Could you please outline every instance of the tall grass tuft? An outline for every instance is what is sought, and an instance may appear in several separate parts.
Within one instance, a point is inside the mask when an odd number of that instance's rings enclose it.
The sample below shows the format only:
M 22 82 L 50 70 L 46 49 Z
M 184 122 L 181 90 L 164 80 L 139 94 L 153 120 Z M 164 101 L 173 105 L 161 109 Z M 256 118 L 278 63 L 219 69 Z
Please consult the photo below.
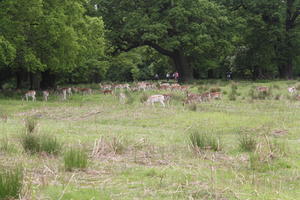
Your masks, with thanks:
M 81 149 L 70 148 L 67 152 L 65 152 L 64 158 L 64 162 L 65 170 L 67 171 L 71 171 L 74 169 L 83 169 L 87 167 L 87 163 L 88 159 L 87 155 L 85 151 Z
M 35 119 L 31 117 L 27 117 L 25 120 L 25 128 L 27 133 L 33 133 L 36 128 L 37 124 L 37 123 L 36 119 Z
M 134 99 L 135 100 L 133 95 L 128 91 L 127 90 L 124 92 L 127 98 L 126 99 L 126 104 L 130 104 L 129 105 L 134 103 Z
M 143 103 L 147 101 L 149 97 L 150 96 L 145 93 L 143 93 L 140 98 L 140 102 Z
M 190 145 L 194 151 L 198 152 L 201 150 L 211 149 L 211 150 L 215 151 L 219 151 L 221 150 L 221 146 L 220 139 L 215 136 L 216 135 L 212 135 L 205 133 L 200 133 L 200 132 L 196 130 L 192 130 L 194 131 L 191 131 L 190 136 L 189 134 Z
M 15 151 L 15 146 L 9 142 L 8 138 L 6 136 L 4 139 L 3 137 L 0 141 L 0 151 L 8 153 L 11 153 Z
M 238 98 L 236 96 L 238 95 L 237 88 L 238 90 L 237 84 L 233 83 L 231 86 L 231 90 L 228 95 L 229 100 L 232 101 L 234 101 Z
M 23 171 L 22 167 L 15 167 L 17 168 L 9 169 L 0 169 L 0 199 L 17 199 L 19 196 L 21 192 L 23 185 Z
M 61 152 L 62 146 L 62 144 L 54 137 L 50 135 L 45 134 L 41 135 L 32 133 L 26 133 L 21 135 L 21 142 L 23 147 L 25 151 L 31 154 L 39 153 L 43 152 L 48 154 L 57 155 Z
M 257 140 L 251 135 L 246 133 L 241 135 L 238 141 L 239 141 L 239 148 L 243 151 L 247 152 L 251 152 L 255 151 L 257 144 Z

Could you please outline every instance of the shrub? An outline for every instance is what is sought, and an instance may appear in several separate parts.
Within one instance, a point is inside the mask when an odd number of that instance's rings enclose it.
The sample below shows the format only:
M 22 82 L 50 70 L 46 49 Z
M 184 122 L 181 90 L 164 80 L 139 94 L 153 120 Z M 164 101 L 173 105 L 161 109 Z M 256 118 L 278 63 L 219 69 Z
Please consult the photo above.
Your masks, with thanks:
M 20 167 L 15 167 L 17 168 L 9 169 L 0 169 L 0 199 L 10 199 L 15 198 L 15 199 L 19 198 L 23 185 L 23 169 Z
M 194 151 L 198 152 L 202 149 L 210 149 L 214 151 L 218 151 L 221 150 L 220 140 L 216 136 L 207 134 L 208 133 L 201 133 L 196 130 L 194 130 L 189 134 L 190 145 Z
M 41 152 L 44 152 L 48 154 L 57 155 L 61 152 L 62 148 L 62 144 L 59 142 L 58 141 L 56 137 L 53 137 L 49 135 L 42 135 L 40 139 L 40 148 Z
M 252 152 L 256 149 L 257 143 L 256 139 L 251 135 L 246 133 L 247 134 L 242 134 L 239 139 L 239 146 L 242 151 L 251 152 Z
M 65 170 L 67 171 L 71 171 L 74 169 L 83 169 L 87 167 L 87 163 L 88 159 L 87 155 L 85 151 L 81 149 L 70 148 L 67 152 L 65 152 L 64 158 L 64 162 Z
M 36 135 L 32 133 L 25 133 L 21 135 L 21 143 L 25 151 L 30 153 L 32 154 L 37 153 L 41 151 L 40 146 L 40 138 Z

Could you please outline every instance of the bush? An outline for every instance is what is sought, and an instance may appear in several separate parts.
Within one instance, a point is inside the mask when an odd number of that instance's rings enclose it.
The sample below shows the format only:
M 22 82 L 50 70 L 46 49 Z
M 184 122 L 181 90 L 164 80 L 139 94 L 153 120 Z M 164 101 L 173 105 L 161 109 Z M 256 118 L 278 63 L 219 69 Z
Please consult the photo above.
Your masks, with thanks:
M 202 149 L 210 149 L 214 151 L 218 151 L 221 150 L 220 140 L 216 136 L 207 134 L 208 133 L 201 133 L 196 130 L 194 130 L 189 134 L 190 145 L 194 151 L 198 152 Z
M 23 185 L 23 169 L 20 167 L 15 167 L 17 168 L 9 169 L 0 169 L 0 199 L 10 199 L 15 198 L 15 199 L 19 198 Z
M 251 135 L 249 134 L 242 134 L 239 139 L 239 146 L 242 151 L 251 152 L 252 152 L 256 149 L 257 143 L 256 139 Z
M 88 159 L 87 155 L 85 151 L 81 149 L 70 148 L 65 154 L 64 157 L 64 162 L 65 170 L 67 171 L 71 171 L 74 169 L 83 169 L 87 167 L 87 163 Z
M 62 144 L 58 142 L 56 138 L 52 136 L 44 134 L 45 135 L 40 135 L 32 133 L 26 133 L 21 136 L 21 142 L 23 147 L 25 151 L 30 153 L 32 154 L 44 152 L 48 154 L 52 154 L 55 155 L 59 154 L 62 148 Z

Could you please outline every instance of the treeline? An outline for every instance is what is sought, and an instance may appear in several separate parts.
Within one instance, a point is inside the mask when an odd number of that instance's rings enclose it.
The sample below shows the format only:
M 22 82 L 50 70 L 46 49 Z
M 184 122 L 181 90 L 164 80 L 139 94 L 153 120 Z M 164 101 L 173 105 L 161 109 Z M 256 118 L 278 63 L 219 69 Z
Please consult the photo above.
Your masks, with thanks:
M 0 87 L 31 88 L 35 89 L 53 87 L 58 84 L 73 83 L 85 83 L 105 81 L 127 81 L 152 79 L 157 73 L 162 79 L 167 72 L 179 71 L 181 81 L 187 81 L 197 78 L 224 78 L 227 72 L 231 71 L 234 77 L 249 79 L 294 78 L 300 74 L 300 0 L 146 0 L 29 0 L 0 0 Z

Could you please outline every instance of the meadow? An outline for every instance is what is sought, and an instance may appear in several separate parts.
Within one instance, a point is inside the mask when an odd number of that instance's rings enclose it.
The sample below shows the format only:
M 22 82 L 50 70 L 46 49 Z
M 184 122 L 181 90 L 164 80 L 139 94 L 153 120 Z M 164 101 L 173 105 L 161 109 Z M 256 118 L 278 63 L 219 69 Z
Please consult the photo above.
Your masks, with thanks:
M 45 103 L 39 95 L 36 102 L 22 101 L 19 96 L 0 94 L 0 175 L 9 170 L 21 170 L 22 186 L 18 199 L 100 200 L 107 199 L 211 199 L 219 200 L 236 199 L 276 199 L 285 200 L 300 199 L 300 125 L 300 101 L 294 98 L 286 89 L 291 86 L 297 86 L 298 81 L 239 82 L 217 81 L 203 81 L 189 86 L 193 93 L 203 92 L 212 88 L 220 88 L 223 98 L 190 105 L 182 105 L 185 94 L 181 92 L 165 92 L 154 90 L 143 92 L 130 92 L 130 100 L 122 105 L 116 96 L 102 94 L 96 91 L 91 95 L 74 94 L 66 101 L 62 101 L 56 96 L 50 95 L 49 101 Z M 42 138 L 54 138 L 54 143 L 61 147 L 54 153 L 28 151 L 24 147 L 24 135 L 29 132 Z M 69 150 L 81 149 L 88 159 L 82 168 L 66 168 L 65 161 Z M 158 94 L 173 93 L 170 104 L 165 107 L 159 104 L 147 106 L 141 102 L 143 95 Z M 256 86 L 268 86 L 271 92 L 265 96 L 254 96 Z M 93 88 L 100 88 L 96 84 Z

